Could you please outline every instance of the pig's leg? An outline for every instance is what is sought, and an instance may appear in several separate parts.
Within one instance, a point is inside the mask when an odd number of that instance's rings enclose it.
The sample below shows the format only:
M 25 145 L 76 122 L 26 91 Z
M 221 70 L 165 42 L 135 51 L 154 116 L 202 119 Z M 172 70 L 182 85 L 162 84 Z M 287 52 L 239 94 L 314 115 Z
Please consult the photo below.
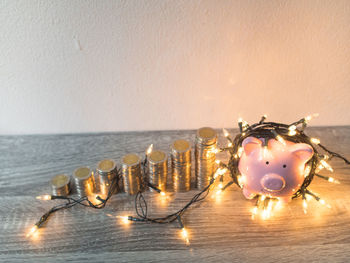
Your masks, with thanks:
M 248 199 L 252 199 L 257 195 L 254 193 L 250 192 L 247 188 L 243 188 L 243 195 Z

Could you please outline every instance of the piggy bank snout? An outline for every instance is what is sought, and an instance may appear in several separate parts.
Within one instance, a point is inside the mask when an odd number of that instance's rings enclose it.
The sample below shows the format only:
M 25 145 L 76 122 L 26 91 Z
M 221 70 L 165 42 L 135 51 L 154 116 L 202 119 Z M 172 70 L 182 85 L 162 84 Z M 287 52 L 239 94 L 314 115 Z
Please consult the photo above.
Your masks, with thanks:
M 260 182 L 264 189 L 268 191 L 273 192 L 282 190 L 285 186 L 285 179 L 281 176 L 277 174 L 270 173 L 263 176 Z

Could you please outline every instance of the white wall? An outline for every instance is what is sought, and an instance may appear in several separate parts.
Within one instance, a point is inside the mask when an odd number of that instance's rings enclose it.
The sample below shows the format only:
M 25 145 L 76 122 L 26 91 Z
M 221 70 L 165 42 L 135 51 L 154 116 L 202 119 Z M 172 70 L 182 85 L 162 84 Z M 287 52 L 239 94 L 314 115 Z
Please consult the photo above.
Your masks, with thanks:
M 221 0 L 197 1 L 130 0 L 126 1 L 28 1 L 0 0 L 0 134 L 53 133 L 168 129 L 191 129 L 206 125 L 217 127 L 232 127 L 238 116 L 242 116 L 250 122 L 258 120 L 262 114 L 267 113 L 273 120 L 290 122 L 309 113 L 318 112 L 321 116 L 314 121 L 313 125 L 350 125 L 350 0 L 312 1 L 225 1 Z

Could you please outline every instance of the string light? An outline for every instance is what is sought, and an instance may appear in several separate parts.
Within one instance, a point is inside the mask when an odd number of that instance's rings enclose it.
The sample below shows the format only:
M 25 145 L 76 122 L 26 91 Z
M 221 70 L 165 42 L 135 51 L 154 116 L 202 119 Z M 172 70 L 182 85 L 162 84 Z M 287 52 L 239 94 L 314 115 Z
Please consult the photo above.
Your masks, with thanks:
M 320 140 L 316 138 L 312 138 L 310 139 L 311 143 L 318 145 L 316 144 L 320 144 Z
M 224 128 L 222 129 L 223 131 L 224 137 L 228 138 L 230 135 L 228 131 Z
M 47 195 L 41 195 L 36 197 L 36 199 L 41 200 L 48 201 L 46 200 L 51 200 L 51 198 L 52 200 L 51 195 L 45 194 Z
M 245 138 L 250 136 L 266 140 L 274 138 L 283 143 L 285 139 L 297 143 L 315 143 L 303 131 L 297 132 L 292 135 L 288 135 L 291 130 L 297 131 L 296 126 L 302 123 L 305 128 L 307 123 L 315 115 L 312 115 L 289 125 L 272 122 L 265 122 L 266 117 L 264 115 L 261 121 L 250 126 L 246 122 L 241 119 L 239 120 L 240 132 L 232 141 L 232 148 L 221 150 L 228 151 L 231 157 L 228 164 L 224 164 L 219 161 L 215 161 L 219 166 L 206 187 L 197 193 L 181 208 L 175 212 L 161 217 L 158 216 L 153 218 L 148 215 L 147 202 L 142 192 L 150 185 L 144 179 L 141 189 L 135 196 L 135 211 L 138 216 L 115 216 L 123 221 L 123 223 L 138 222 L 156 223 L 161 224 L 171 223 L 178 219 L 180 225 L 182 238 L 189 244 L 189 236 L 187 230 L 183 225 L 180 217 L 194 204 L 203 200 L 207 197 L 215 182 L 219 175 L 222 179 L 226 172 L 230 170 L 231 181 L 222 187 L 222 181 L 219 185 L 219 190 L 221 194 L 230 185 L 235 184 L 242 188 L 246 179 L 239 172 L 238 166 L 240 158 L 243 152 L 242 143 Z M 330 207 L 325 201 L 307 189 L 316 174 L 317 167 L 321 167 L 333 171 L 329 164 L 325 160 L 332 159 L 333 157 L 341 159 L 349 165 L 350 161 L 341 155 L 331 151 L 319 143 L 316 143 L 313 156 L 305 167 L 304 176 L 304 181 L 300 187 L 293 195 L 293 199 L 303 195 L 303 208 L 306 212 L 307 205 L 307 201 L 313 198 L 323 205 Z M 121 176 L 120 170 L 118 170 L 117 175 L 112 181 L 107 195 L 105 199 L 98 196 L 95 198 L 101 202 L 95 205 L 86 196 L 79 199 L 68 197 L 63 197 L 44 195 L 36 198 L 40 200 L 45 200 L 62 199 L 66 202 L 53 207 L 43 215 L 27 234 L 28 237 L 34 234 L 48 219 L 51 214 L 57 211 L 72 207 L 78 204 L 87 207 L 98 209 L 104 208 L 113 193 L 118 189 Z M 263 208 L 261 218 L 266 219 L 272 215 L 272 211 L 277 207 L 281 207 L 281 200 L 274 199 L 264 195 L 260 195 L 254 208 L 252 208 L 252 220 L 259 212 L 259 207 Z M 153 151 L 153 144 L 151 144 L 146 151 L 146 158 L 142 163 L 144 172 L 147 161 L 147 156 Z M 334 183 L 339 182 L 332 177 L 320 177 Z M 331 157 L 319 154 L 316 148 L 320 148 Z M 166 194 L 158 189 L 158 193 L 163 196 Z M 143 174 L 147 179 L 147 173 Z M 215 152 L 221 151 L 216 148 Z M 230 140 L 228 135 L 227 139 Z
M 34 235 L 37 231 L 38 230 L 38 226 L 36 225 L 34 225 L 28 232 L 26 236 L 27 238 Z
M 146 151 L 146 155 L 150 155 L 152 153 L 153 149 L 153 144 L 150 144 Z
M 303 199 L 303 210 L 304 214 L 307 214 L 307 210 L 308 206 L 307 201 L 304 197 Z
M 290 127 L 289 125 L 288 131 L 289 129 L 288 134 L 289 136 L 293 136 L 296 135 L 297 132 L 296 131 L 297 128 L 296 125 L 291 125 Z

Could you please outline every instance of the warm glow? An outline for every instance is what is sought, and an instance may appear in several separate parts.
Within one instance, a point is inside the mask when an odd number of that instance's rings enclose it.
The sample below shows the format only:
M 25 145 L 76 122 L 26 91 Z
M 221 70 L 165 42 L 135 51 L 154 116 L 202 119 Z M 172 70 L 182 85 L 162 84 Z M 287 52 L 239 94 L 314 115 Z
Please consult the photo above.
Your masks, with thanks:
M 267 146 L 264 146 L 263 149 L 263 159 L 264 159 L 268 158 L 269 154 L 269 151 Z
M 166 196 L 166 193 L 161 191 L 160 194 L 162 196 Z
M 320 162 L 321 166 L 332 172 L 334 171 L 330 165 L 324 160 L 321 160 Z
M 229 137 L 229 133 L 225 128 L 221 129 L 223 130 L 223 133 L 226 138 Z
M 239 184 L 242 188 L 244 186 L 246 178 L 244 175 L 239 175 L 237 178 Z
M 227 147 L 232 147 L 234 145 L 230 142 L 228 142 Z
M 332 177 L 329 177 L 328 180 L 328 182 L 335 183 L 336 184 L 340 184 L 340 182 Z
M 311 120 L 311 119 L 319 116 L 319 114 L 318 113 L 314 113 L 314 114 L 306 116 L 305 119 L 307 122 Z
M 303 201 L 303 210 L 306 215 L 307 213 L 307 208 L 308 206 L 307 201 L 305 198 Z
M 186 241 L 186 245 L 189 245 L 190 241 L 189 243 L 189 238 L 187 230 L 184 228 L 182 228 L 181 232 L 182 238 Z
M 239 147 L 237 153 L 238 157 L 242 157 L 241 156 L 243 152 L 243 147 Z
M 148 155 L 152 153 L 153 149 L 153 144 L 149 145 L 149 147 L 147 149 L 146 154 Z
M 221 188 L 220 191 L 219 189 L 216 193 L 216 195 L 220 195 L 222 192 Z
M 310 141 L 314 144 L 320 144 L 320 140 L 316 138 L 311 138 Z
M 278 141 L 284 145 L 286 145 L 286 143 L 284 139 L 279 135 L 278 135 L 275 137 L 277 141 Z
M 256 218 L 255 217 L 258 213 L 258 208 L 256 205 L 252 210 L 252 219 Z
M 37 196 L 36 199 L 41 200 L 46 200 L 44 201 L 51 200 L 51 195 L 39 195 L 41 196 Z
M 215 180 L 218 176 L 223 175 L 226 173 L 227 169 L 228 168 L 218 168 L 214 174 L 214 178 Z
M 219 189 L 222 189 L 223 187 L 223 183 L 221 183 L 218 185 Z
M 38 229 L 37 225 L 34 225 L 28 232 L 26 236 L 27 238 L 33 235 L 34 235 L 34 234 Z
M 220 165 L 221 161 L 217 159 L 216 161 L 215 159 L 215 163 L 219 165 Z
M 305 178 L 309 175 L 311 170 L 311 166 L 309 165 L 308 164 L 305 168 L 304 172 L 304 176 Z
M 130 224 L 131 221 L 129 220 L 129 216 L 117 216 L 115 217 L 121 219 L 121 222 L 126 225 Z

